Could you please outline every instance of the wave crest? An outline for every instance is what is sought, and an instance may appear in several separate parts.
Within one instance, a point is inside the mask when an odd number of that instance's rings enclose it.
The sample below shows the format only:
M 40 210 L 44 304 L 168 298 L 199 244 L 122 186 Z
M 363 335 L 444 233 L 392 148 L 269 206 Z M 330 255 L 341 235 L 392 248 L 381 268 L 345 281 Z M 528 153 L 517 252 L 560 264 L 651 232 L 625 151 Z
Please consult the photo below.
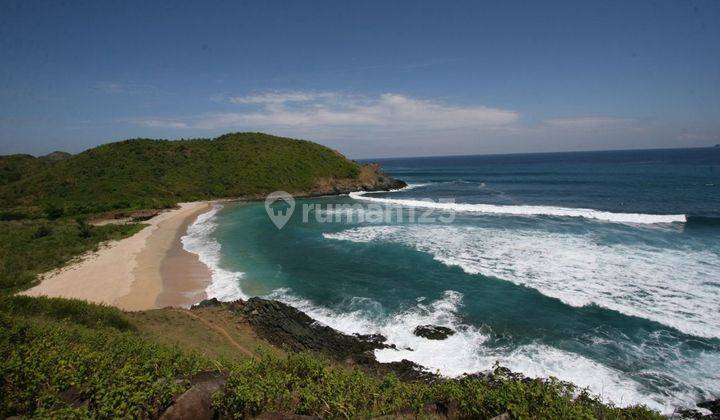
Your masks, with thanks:
M 408 199 L 400 199 L 369 197 L 365 191 L 349 193 L 350 198 L 361 200 L 399 206 L 426 208 L 467 213 L 506 214 L 504 215 L 533 216 L 576 217 L 622 223 L 643 224 L 673 223 L 678 222 L 685 223 L 687 219 L 685 214 L 665 215 L 634 213 L 616 213 L 591 209 L 575 208 L 569 208 L 550 206 L 520 205 L 503 205 L 437 202 Z

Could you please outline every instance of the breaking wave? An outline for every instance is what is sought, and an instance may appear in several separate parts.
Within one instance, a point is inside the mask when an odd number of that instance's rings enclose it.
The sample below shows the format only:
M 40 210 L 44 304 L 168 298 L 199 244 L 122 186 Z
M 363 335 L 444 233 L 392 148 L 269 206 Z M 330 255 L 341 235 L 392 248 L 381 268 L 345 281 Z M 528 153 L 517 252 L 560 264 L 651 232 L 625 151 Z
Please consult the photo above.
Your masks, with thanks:
M 626 244 L 603 245 L 594 241 L 592 236 L 527 230 L 511 230 L 465 226 L 396 225 L 392 226 L 366 226 L 323 235 L 328 239 L 362 242 L 380 241 L 402 244 L 430 254 L 443 264 L 460 267 L 467 273 L 494 277 L 538 290 L 544 295 L 559 299 L 566 304 L 577 307 L 593 304 L 625 314 L 655 321 L 689 334 L 707 338 L 720 337 L 720 318 L 718 314 L 716 297 L 720 292 L 720 283 L 710 280 L 720 278 L 720 256 L 710 251 L 665 248 Z
M 664 215 L 635 213 L 616 213 L 591 209 L 558 207 L 552 206 L 518 205 L 503 205 L 435 202 L 430 200 L 402 199 L 383 198 L 367 196 L 367 192 L 361 191 L 348 194 L 351 198 L 361 200 L 399 206 L 426 208 L 467 213 L 482 213 L 527 216 L 577 217 L 620 223 L 641 224 L 673 223 L 678 222 L 684 223 L 688 220 L 685 214 Z
M 230 301 L 245 297 L 240 288 L 240 280 L 244 274 L 227 270 L 220 267 L 221 253 L 221 245 L 215 239 L 213 235 L 217 227 L 215 216 L 222 206 L 214 205 L 209 211 L 198 216 L 196 220 L 188 227 L 187 232 L 181 239 L 184 249 L 189 252 L 197 254 L 201 262 L 209 268 L 212 277 L 211 283 L 206 290 L 207 298 L 216 298 L 221 301 Z

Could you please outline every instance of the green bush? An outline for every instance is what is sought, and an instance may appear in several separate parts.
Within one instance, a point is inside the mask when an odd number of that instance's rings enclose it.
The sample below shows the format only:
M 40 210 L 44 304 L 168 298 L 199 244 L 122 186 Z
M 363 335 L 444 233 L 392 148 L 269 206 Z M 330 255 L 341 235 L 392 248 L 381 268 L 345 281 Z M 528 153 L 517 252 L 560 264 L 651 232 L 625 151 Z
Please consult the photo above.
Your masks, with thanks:
M 102 242 L 126 237 L 140 230 L 143 225 L 109 225 L 89 227 L 86 223 L 84 229 L 75 221 L 63 219 L 53 221 L 33 220 L 11 221 L 0 221 L 0 288 L 0 294 L 5 294 L 26 288 L 33 284 L 38 274 L 60 267 L 84 252 L 95 249 Z
M 40 317 L 77 324 L 92 328 L 108 327 L 123 331 L 134 330 L 133 325 L 124 317 L 123 312 L 116 308 L 102 305 L 91 304 L 81 300 L 73 299 L 23 296 L 0 296 L 0 313 L 14 316 L 31 317 Z
M 0 418 L 15 415 L 53 417 L 147 418 L 157 416 L 170 404 L 174 396 L 184 391 L 189 383 L 182 379 L 206 366 L 206 362 L 196 357 L 183 354 L 178 350 L 151 344 L 132 333 L 120 332 L 114 329 L 89 329 L 76 325 L 45 320 L 22 319 L 0 314 Z M 73 407 L 66 397 L 71 391 L 80 407 Z
M 442 380 L 432 384 L 420 382 L 402 382 L 394 376 L 377 377 L 360 370 L 341 367 L 310 354 L 296 354 L 283 358 L 267 354 L 234 367 L 225 392 L 215 396 L 214 404 L 223 416 L 239 418 L 252 417 L 264 411 L 272 411 L 322 416 L 328 418 L 366 418 L 385 415 L 423 415 L 423 408 L 430 404 L 454 407 L 453 415 L 464 418 L 490 418 L 506 412 L 513 418 L 572 419 L 612 418 L 657 419 L 663 418 L 645 407 L 618 408 L 605 404 L 570 384 L 553 379 L 545 380 L 519 380 L 505 373 L 503 369 L 496 369 L 493 381 L 477 377 L 469 377 L 453 380 Z

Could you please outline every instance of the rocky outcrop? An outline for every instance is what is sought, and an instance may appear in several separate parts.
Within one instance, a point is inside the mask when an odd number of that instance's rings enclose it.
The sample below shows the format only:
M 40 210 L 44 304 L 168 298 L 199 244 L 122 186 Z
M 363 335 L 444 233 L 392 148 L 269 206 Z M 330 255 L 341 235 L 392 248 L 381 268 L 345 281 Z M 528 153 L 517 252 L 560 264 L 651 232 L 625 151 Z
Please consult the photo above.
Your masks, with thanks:
M 450 328 L 441 326 L 431 325 L 420 325 L 415 328 L 413 332 L 414 335 L 428 339 L 435 340 L 443 340 L 455 334 L 455 331 Z
M 373 339 L 365 340 L 352 336 L 343 334 L 331 328 L 316 321 L 304 313 L 279 301 L 252 298 L 246 301 L 235 301 L 228 308 L 246 319 L 259 336 L 272 344 L 294 351 L 313 351 L 325 353 L 337 359 L 343 359 L 387 346 Z
M 312 196 L 322 195 L 345 194 L 356 191 L 388 191 L 403 188 L 407 186 L 406 182 L 385 175 L 381 170 L 379 164 L 366 164 L 361 167 L 358 176 L 353 179 L 321 179 L 313 190 L 307 193 L 297 195 L 301 196 L 303 195 Z
M 160 419 L 167 420 L 179 420 L 212 419 L 218 417 L 212 405 L 212 398 L 213 394 L 224 389 L 226 385 L 228 374 L 225 372 L 200 372 L 192 377 L 190 380 L 191 385 L 189 389 L 176 398 L 174 402 L 160 417 Z
M 204 301 L 194 306 L 193 309 L 223 306 L 250 325 L 258 336 L 271 344 L 294 352 L 309 351 L 320 353 L 338 361 L 355 365 L 367 370 L 383 374 L 392 372 L 402 380 L 416 380 L 431 381 L 437 379 L 438 375 L 430 372 L 416 363 L 406 360 L 389 363 L 380 363 L 375 359 L 374 350 L 395 347 L 385 343 L 386 338 L 380 334 L 354 335 L 344 334 L 313 319 L 303 312 L 281 302 L 259 298 L 251 298 L 246 301 L 240 300 L 228 303 L 222 303 L 214 299 Z

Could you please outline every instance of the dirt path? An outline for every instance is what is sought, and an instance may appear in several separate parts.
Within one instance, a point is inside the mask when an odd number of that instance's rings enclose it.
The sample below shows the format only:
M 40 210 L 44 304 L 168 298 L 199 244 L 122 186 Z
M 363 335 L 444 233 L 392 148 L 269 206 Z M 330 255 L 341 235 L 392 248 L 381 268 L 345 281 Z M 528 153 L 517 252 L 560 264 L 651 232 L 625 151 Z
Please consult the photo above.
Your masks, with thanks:
M 240 351 L 248 356 L 253 357 L 255 354 L 240 344 L 223 328 L 205 319 L 200 316 L 195 314 L 188 310 L 182 309 L 173 309 L 176 311 L 184 314 L 201 322 L 206 326 L 224 337 L 231 344 Z

